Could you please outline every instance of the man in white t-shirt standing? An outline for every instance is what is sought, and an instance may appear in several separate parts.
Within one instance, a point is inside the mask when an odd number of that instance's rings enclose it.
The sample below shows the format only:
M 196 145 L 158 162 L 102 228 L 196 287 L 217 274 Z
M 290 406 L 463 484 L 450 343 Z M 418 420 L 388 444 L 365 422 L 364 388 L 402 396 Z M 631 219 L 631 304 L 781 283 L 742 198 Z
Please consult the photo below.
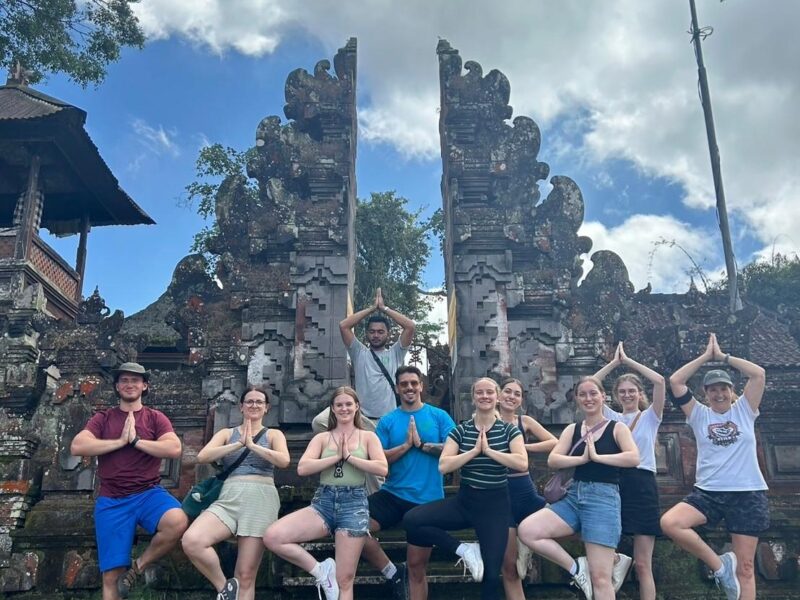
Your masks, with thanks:
M 385 305 L 380 288 L 378 288 L 374 303 L 342 320 L 339 325 L 342 338 L 352 362 L 354 373 L 354 386 L 359 397 L 362 415 L 375 422 L 364 422 L 367 427 L 374 431 L 376 421 L 396 408 L 397 404 L 393 381 L 393 374 L 402 364 L 415 332 L 415 323 L 409 318 Z M 315 432 L 326 431 L 328 419 L 328 409 L 313 418 L 312 427 Z M 395 344 L 389 344 L 390 318 L 403 328 L 399 339 Z M 367 345 L 358 340 L 352 329 L 366 318 Z

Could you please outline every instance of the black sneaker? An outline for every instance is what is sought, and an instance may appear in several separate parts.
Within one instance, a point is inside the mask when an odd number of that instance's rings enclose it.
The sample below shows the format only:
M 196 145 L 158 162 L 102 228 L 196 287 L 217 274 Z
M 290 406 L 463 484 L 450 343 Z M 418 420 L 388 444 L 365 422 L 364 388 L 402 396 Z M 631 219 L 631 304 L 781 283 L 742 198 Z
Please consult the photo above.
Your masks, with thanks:
M 392 596 L 394 600 L 409 600 L 407 563 L 400 563 L 396 565 L 397 572 L 388 582 L 392 590 Z
M 118 577 L 117 582 L 117 587 L 118 595 L 123 599 L 128 598 L 131 590 L 135 586 L 137 579 L 140 574 L 136 568 L 136 563 L 134 562 L 130 568 L 123 574 Z
M 218 593 L 217 600 L 238 600 L 239 586 L 238 579 L 234 578 L 227 579 L 224 585 L 222 590 Z

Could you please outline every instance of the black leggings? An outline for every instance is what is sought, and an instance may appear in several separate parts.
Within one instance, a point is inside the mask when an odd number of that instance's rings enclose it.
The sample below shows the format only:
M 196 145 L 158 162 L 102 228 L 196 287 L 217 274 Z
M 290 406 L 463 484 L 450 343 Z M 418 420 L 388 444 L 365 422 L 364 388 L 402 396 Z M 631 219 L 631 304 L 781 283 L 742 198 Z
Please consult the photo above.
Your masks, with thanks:
M 446 532 L 470 528 L 475 530 L 481 550 L 484 566 L 484 575 L 481 587 L 481 600 L 498 600 L 502 598 L 500 572 L 509 535 L 510 518 L 510 504 L 507 486 L 497 489 L 477 489 L 462 484 L 456 496 L 417 507 L 405 514 L 402 526 L 407 532 L 407 543 L 423 547 L 437 546 L 454 553 L 461 542 Z

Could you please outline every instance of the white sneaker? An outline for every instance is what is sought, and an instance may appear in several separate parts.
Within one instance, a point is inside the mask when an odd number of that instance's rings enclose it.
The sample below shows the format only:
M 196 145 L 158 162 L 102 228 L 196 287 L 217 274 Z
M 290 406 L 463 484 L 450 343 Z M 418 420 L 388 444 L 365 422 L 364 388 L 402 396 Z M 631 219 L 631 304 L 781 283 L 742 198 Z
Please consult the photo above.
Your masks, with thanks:
M 463 564 L 464 568 L 464 574 L 466 574 L 466 570 L 468 569 L 474 581 L 481 582 L 483 578 L 484 567 L 479 544 L 477 543 L 465 543 L 464 545 L 466 548 L 464 555 L 457 561 L 456 566 L 459 564 Z
M 516 538 L 517 548 L 517 552 L 516 567 L 519 577 L 524 580 L 527 574 L 529 568 L 531 553 L 531 549 L 522 542 L 519 537 Z
M 320 567 L 321 575 L 317 578 L 316 583 L 320 600 L 322 599 L 322 593 L 324 592 L 326 600 L 338 600 L 339 596 L 339 588 L 336 579 L 336 565 L 333 558 L 328 558 L 320 563 Z
M 587 600 L 593 600 L 593 593 L 589 569 L 587 557 L 580 557 L 575 560 L 578 566 L 578 572 L 573 576 L 571 584 L 580 589 L 584 594 Z
M 615 592 L 619 591 L 626 578 L 633 561 L 633 559 L 626 555 L 620 553 L 618 554 L 619 560 L 614 565 L 612 573 L 612 585 Z
M 717 584 L 724 591 L 727 600 L 739 600 L 741 593 L 740 584 L 736 575 L 737 563 L 737 558 L 733 552 L 727 552 L 719 556 L 722 562 L 723 572 L 720 576 L 715 577 Z

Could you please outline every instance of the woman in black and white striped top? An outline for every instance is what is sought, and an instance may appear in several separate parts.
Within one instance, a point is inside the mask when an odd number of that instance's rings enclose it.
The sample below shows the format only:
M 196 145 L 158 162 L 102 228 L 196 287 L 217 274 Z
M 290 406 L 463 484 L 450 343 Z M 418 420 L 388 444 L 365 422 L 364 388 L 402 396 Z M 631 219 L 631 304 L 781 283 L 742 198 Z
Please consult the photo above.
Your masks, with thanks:
M 500 571 L 511 525 L 507 478 L 508 469 L 523 471 L 529 467 L 522 434 L 515 425 L 503 422 L 498 416 L 497 405 L 500 391 L 496 381 L 484 377 L 473 384 L 472 393 L 475 412 L 472 418 L 458 425 L 449 435 L 441 454 L 439 470 L 444 474 L 460 469 L 461 485 L 457 496 L 420 506 L 408 512 L 403 523 L 408 533 L 408 543 L 424 547 L 438 546 L 458 554 L 475 581 L 482 581 L 481 600 L 493 600 L 502 598 Z M 479 543 L 461 543 L 447 532 L 474 527 Z

